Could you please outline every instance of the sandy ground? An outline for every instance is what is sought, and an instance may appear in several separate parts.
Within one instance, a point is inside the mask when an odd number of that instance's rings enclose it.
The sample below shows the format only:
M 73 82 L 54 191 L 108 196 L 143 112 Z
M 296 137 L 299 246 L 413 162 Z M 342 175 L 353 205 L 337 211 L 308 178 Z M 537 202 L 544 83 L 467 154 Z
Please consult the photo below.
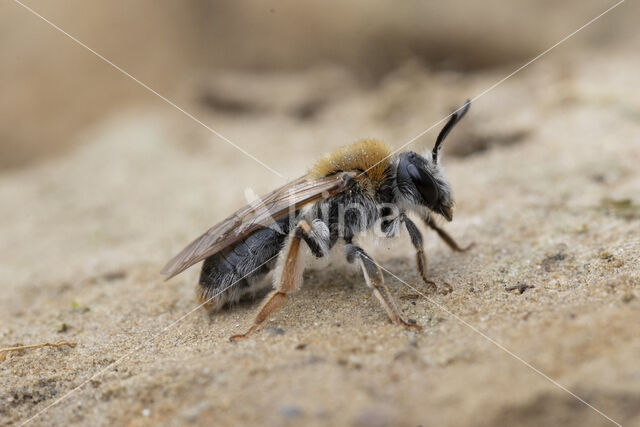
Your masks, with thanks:
M 612 422 L 561 388 L 560 384 L 622 425 L 640 425 L 640 227 L 640 92 L 637 82 L 640 60 L 627 51 L 569 55 L 564 51 L 553 53 L 476 101 L 465 121 L 447 143 L 444 161 L 458 201 L 454 221 L 445 228 L 460 241 L 477 243 L 471 252 L 456 255 L 425 229 L 430 277 L 454 287 L 450 295 L 427 294 L 427 299 L 387 274 L 387 279 L 403 312 L 425 328 L 418 334 L 390 324 L 359 273 L 341 262 L 307 272 L 304 288 L 260 330 L 242 342 L 231 344 L 226 339 L 249 325 L 258 304 L 245 304 L 213 316 L 194 308 L 197 267 L 165 283 L 158 273 L 165 261 L 198 234 L 242 204 L 246 187 L 263 194 L 283 181 L 162 102 L 109 117 L 82 135 L 77 149 L 62 158 L 0 175 L 0 346 L 66 341 L 77 342 L 76 348 L 47 348 L 11 353 L 0 365 L 0 424 L 17 425 L 82 384 L 78 390 L 33 420 L 33 424 L 134 425 L 166 424 L 367 425 L 608 425 Z M 476 96 L 513 68 L 466 75 L 430 71 L 410 62 L 373 87 L 360 86 L 346 71 L 330 68 L 295 74 L 217 76 L 203 83 L 187 105 L 195 115 L 289 178 L 299 176 L 318 154 L 362 137 L 379 137 L 397 147 L 437 121 L 466 98 Z M 424 293 L 405 234 L 393 241 L 362 242 L 389 271 Z M 411 146 L 422 150 L 432 145 L 434 130 Z M 505 289 L 528 284 L 523 293 Z

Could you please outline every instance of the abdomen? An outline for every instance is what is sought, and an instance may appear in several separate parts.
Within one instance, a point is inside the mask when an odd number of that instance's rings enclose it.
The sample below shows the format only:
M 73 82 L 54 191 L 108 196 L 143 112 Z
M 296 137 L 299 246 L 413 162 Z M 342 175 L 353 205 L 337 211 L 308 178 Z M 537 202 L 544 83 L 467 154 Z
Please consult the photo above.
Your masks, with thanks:
M 254 297 L 263 290 L 271 287 L 271 283 L 265 283 L 262 279 L 275 265 L 277 256 L 285 241 L 287 230 L 282 233 L 269 228 L 261 228 L 234 245 L 205 259 L 202 268 L 199 281 L 202 302 L 207 302 L 207 306 L 214 310 L 218 310 L 226 305 L 232 304 L 245 297 Z

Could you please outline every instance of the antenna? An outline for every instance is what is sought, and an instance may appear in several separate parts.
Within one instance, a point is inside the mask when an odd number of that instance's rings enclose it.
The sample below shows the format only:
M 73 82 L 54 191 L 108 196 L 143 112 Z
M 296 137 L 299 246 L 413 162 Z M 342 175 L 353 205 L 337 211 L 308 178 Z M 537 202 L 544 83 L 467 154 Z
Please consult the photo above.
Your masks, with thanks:
M 438 155 L 443 141 L 452 129 L 460 120 L 464 116 L 468 110 L 470 106 L 470 100 L 467 100 L 463 106 L 457 110 L 452 113 L 449 120 L 440 132 L 436 140 L 436 142 L 432 151 L 432 158 L 434 163 L 437 163 L 438 159 Z

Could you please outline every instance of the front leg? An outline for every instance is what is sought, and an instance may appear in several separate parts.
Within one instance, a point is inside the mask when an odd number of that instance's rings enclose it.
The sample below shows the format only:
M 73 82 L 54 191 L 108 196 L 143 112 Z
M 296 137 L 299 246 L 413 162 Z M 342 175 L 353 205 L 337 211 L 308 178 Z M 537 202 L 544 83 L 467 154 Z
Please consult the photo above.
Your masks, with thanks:
M 434 281 L 427 279 L 426 270 L 427 263 L 424 251 L 422 234 L 413 221 L 410 220 L 404 213 L 400 215 L 400 220 L 405 226 L 410 237 L 412 245 L 413 245 L 416 251 L 416 262 L 418 271 L 424 282 L 428 285 L 430 290 L 437 291 L 438 287 Z M 449 294 L 452 290 L 450 286 L 445 284 L 444 288 L 439 290 L 441 294 Z
M 399 311 L 387 287 L 384 283 L 383 275 L 379 267 L 367 253 L 363 249 L 358 246 L 349 243 L 345 245 L 345 252 L 348 263 L 358 262 L 363 272 L 367 285 L 373 289 L 373 293 L 378 299 L 383 307 L 386 311 L 391 321 L 414 329 L 421 330 L 421 327 L 413 322 L 404 320 Z
M 463 248 L 459 246 L 455 240 L 444 230 L 438 226 L 432 218 L 428 214 L 423 218 L 426 225 L 433 229 L 438 235 L 453 251 L 460 252 L 464 252 L 472 248 L 476 243 L 471 243 L 467 246 Z

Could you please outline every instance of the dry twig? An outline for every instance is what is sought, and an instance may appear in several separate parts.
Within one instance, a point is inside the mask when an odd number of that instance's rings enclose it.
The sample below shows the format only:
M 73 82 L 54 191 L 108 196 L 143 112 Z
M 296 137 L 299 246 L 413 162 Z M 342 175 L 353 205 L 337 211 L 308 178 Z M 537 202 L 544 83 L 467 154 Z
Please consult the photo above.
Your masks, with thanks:
M 59 347 L 64 346 L 75 347 L 76 343 L 64 341 L 56 343 L 45 343 L 29 345 L 20 346 L 3 348 L 0 349 L 0 362 L 4 361 L 9 353 L 13 351 L 17 351 L 29 349 L 35 349 L 45 347 Z

